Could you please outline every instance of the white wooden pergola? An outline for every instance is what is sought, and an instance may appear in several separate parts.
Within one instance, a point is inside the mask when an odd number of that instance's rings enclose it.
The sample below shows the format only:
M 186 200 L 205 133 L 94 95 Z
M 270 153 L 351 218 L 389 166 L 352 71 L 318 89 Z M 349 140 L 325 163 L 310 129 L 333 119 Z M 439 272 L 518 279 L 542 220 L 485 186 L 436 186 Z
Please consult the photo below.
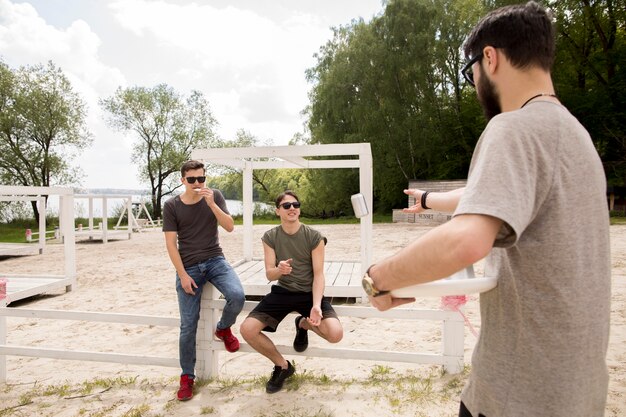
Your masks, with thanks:
M 7 278 L 7 303 L 35 295 L 45 293 L 65 287 L 66 291 L 71 291 L 76 282 L 76 263 L 73 220 L 74 216 L 74 194 L 72 188 L 55 187 L 0 186 L 0 195 L 3 201 L 39 201 L 45 196 L 59 195 L 59 220 L 61 233 L 70 239 L 64 239 L 64 275 L 54 275 L 45 273 L 37 274 L 21 274 L 0 269 L 0 276 Z M 45 210 L 39 213 L 45 217 Z
M 192 152 L 192 158 L 210 163 L 222 165 L 242 170 L 243 176 L 243 224 L 244 230 L 243 249 L 244 259 L 235 265 L 248 295 L 265 295 L 269 289 L 261 260 L 253 260 L 253 169 L 308 169 L 359 168 L 359 191 L 364 197 L 370 213 L 360 219 L 360 233 L 361 251 L 360 262 L 326 262 L 326 296 L 362 297 L 363 293 L 361 286 L 360 279 L 371 262 L 372 256 L 372 216 L 371 212 L 373 197 L 373 167 L 370 143 L 356 143 L 354 144 L 331 144 L 284 146 L 197 149 Z M 350 199 L 350 194 L 341 198 Z

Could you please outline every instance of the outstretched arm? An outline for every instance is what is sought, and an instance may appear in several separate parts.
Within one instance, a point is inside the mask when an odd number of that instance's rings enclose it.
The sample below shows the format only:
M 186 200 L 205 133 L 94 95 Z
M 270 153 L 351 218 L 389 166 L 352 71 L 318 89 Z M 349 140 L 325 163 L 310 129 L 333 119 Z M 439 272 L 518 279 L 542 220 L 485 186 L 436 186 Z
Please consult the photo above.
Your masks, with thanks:
M 464 187 L 446 192 L 429 192 L 426 199 L 427 207 L 430 209 L 442 212 L 452 213 L 456 208 L 464 191 Z M 420 213 L 425 210 L 421 204 L 421 198 L 425 191 L 417 189 L 405 189 L 403 193 L 414 197 L 416 204 L 405 209 L 403 209 L 403 212 L 410 213 Z
M 369 274 L 378 290 L 391 290 L 444 278 L 478 261 L 486 256 L 492 248 L 499 230 L 502 224 L 502 220 L 486 215 L 468 215 L 456 216 L 448 222 L 433 229 L 404 248 L 394 255 L 370 267 Z M 370 297 L 371 304 L 380 310 L 386 310 L 407 303 L 409 299 L 397 299 L 388 294 L 377 297 Z

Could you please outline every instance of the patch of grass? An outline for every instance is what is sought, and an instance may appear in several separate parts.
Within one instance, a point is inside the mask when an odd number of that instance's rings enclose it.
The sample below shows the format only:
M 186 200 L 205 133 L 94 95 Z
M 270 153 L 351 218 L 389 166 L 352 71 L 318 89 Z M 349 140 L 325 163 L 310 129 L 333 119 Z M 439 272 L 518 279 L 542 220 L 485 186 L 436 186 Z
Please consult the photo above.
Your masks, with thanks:
M 137 376 L 132 377 L 119 377 L 114 379 L 108 378 L 103 379 L 99 378 L 89 381 L 85 381 L 81 384 L 82 386 L 79 392 L 84 395 L 85 394 L 90 394 L 96 388 L 106 388 L 126 386 L 136 384 Z
M 130 410 L 123 414 L 122 415 L 121 417 L 141 417 L 143 416 L 150 411 L 150 407 L 146 404 L 139 405 L 141 406 L 131 408 Z
M 210 407 L 201 407 L 200 412 L 201 415 L 213 414 L 216 410 L 215 407 L 214 407 L 208 406 Z
M 326 411 L 320 408 L 318 411 L 313 412 L 313 414 L 294 406 L 293 410 L 283 411 L 278 410 L 272 413 L 271 416 L 279 417 L 333 417 L 334 415 L 332 412 Z M 264 413 L 255 415 L 255 417 L 269 417 L 270 415 Z
M 51 396 L 55 395 L 61 397 L 68 396 L 72 392 L 72 388 L 68 382 L 58 385 L 50 385 L 46 386 L 43 390 L 43 396 Z
M 610 217 L 610 224 L 613 225 L 625 225 L 626 223 L 626 217 Z

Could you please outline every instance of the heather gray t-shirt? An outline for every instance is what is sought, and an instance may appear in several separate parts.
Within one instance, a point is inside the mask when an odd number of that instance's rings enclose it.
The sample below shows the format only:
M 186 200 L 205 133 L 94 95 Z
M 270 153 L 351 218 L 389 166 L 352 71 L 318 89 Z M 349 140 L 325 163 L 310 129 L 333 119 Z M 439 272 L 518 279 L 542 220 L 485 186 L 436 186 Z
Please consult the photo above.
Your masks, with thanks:
M 501 114 L 491 120 L 477 144 L 471 163 L 467 186 L 454 216 L 472 213 L 488 215 L 504 220 L 504 224 L 486 261 L 485 275 L 498 277 L 498 287 L 480 295 L 481 323 L 480 336 L 473 354 L 471 375 L 462 395 L 462 400 L 473 415 L 483 414 L 488 417 L 546 416 L 555 417 L 590 417 L 603 416 L 608 388 L 608 373 L 605 361 L 609 334 L 610 299 L 610 280 L 609 222 L 606 198 L 606 182 L 601 162 L 587 132 L 565 108 L 554 103 L 538 101 L 519 110 Z
M 224 255 L 219 243 L 217 219 L 203 198 L 197 203 L 189 205 L 182 202 L 179 195 L 165 201 L 163 212 L 163 232 L 172 231 L 177 232 L 178 244 L 178 249 L 185 267 L 190 266 L 217 256 Z M 225 199 L 219 190 L 213 188 L 214 201 L 225 213 L 229 214 Z
M 274 249 L 276 256 L 276 265 L 283 260 L 292 259 L 291 265 L 292 269 L 291 274 L 282 276 L 276 284 L 293 292 L 311 292 L 314 275 L 312 260 L 312 251 L 319 245 L 322 240 L 327 244 L 327 239 L 319 232 L 302 223 L 296 234 L 290 235 L 285 233 L 280 225 L 271 229 L 264 233 L 262 239 L 270 248 Z

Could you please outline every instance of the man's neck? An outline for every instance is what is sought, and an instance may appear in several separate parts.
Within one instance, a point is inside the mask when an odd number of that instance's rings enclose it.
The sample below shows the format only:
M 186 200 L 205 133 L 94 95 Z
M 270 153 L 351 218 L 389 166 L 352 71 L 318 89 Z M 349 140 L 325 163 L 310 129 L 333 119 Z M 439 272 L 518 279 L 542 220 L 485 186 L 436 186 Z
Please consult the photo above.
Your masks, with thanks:
M 538 68 L 533 68 L 523 71 L 512 71 L 509 73 L 510 77 L 506 82 L 506 88 L 500 88 L 500 96 L 502 111 L 505 112 L 517 110 L 532 97 L 539 95 L 535 100 L 551 101 L 559 103 L 557 98 L 549 96 L 549 94 L 554 94 L 554 87 L 551 78 L 550 73 Z
M 293 222 L 281 222 L 281 226 L 284 232 L 290 235 L 297 233 L 301 225 L 301 224 L 298 219 L 297 221 Z
M 185 190 L 185 192 L 180 195 L 181 200 L 186 204 L 194 204 L 201 200 L 203 198 L 202 197 L 192 190 Z

